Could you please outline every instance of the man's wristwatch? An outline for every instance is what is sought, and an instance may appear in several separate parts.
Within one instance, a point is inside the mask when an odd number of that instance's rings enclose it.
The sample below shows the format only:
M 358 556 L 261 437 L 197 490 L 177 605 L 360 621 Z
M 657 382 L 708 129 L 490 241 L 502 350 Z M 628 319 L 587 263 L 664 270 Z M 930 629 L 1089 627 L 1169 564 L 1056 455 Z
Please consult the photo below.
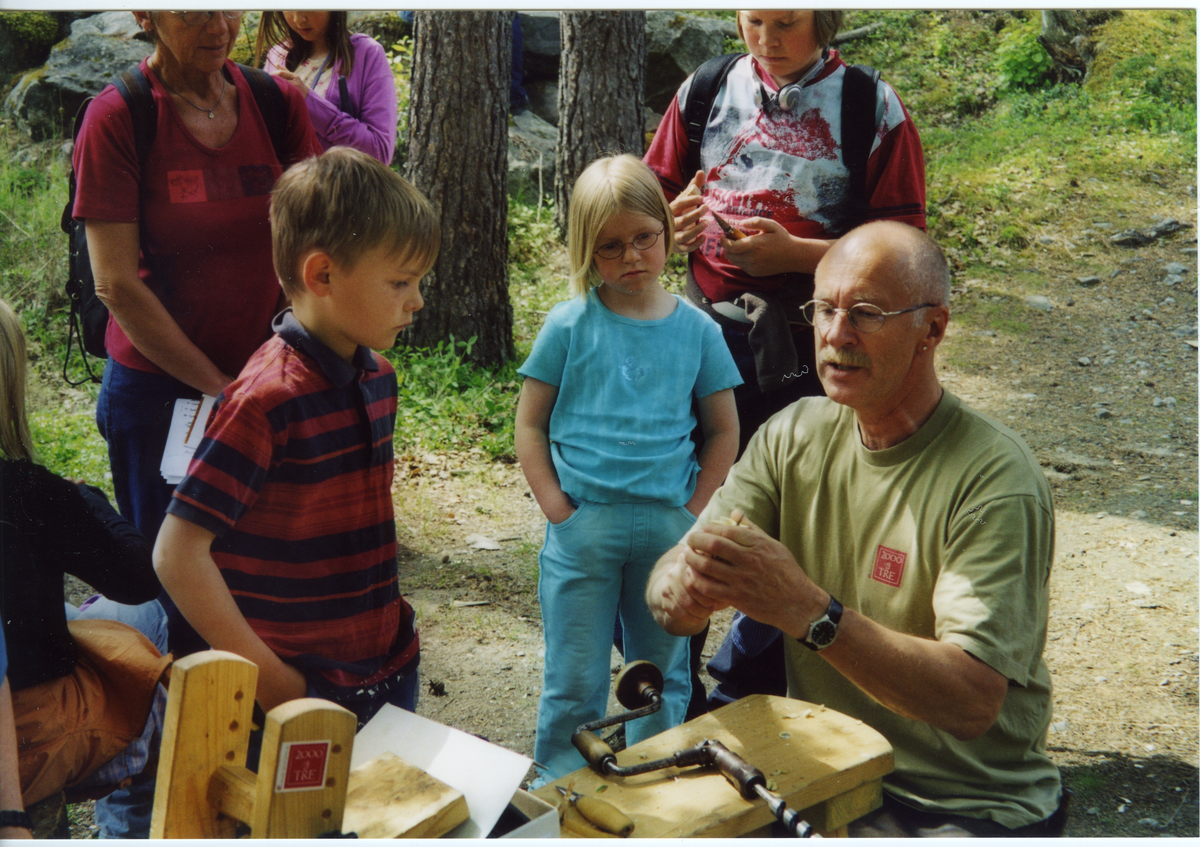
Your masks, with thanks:
M 819 651 L 831 645 L 836 639 L 838 632 L 838 627 L 843 611 L 842 605 L 831 595 L 829 606 L 823 615 L 811 624 L 807 636 L 799 639 L 800 643 L 814 651 Z
M 0 812 L 0 828 L 11 827 L 24 828 L 32 831 L 32 821 L 27 812 L 18 810 L 5 810 Z

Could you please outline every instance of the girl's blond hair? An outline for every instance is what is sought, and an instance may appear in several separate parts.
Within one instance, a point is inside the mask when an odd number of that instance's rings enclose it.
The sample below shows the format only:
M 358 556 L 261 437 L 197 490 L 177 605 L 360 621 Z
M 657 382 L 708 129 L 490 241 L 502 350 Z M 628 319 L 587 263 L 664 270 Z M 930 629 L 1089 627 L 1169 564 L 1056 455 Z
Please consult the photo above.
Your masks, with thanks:
M 0 406 L 0 450 L 7 459 L 32 460 L 34 453 L 27 420 L 26 395 L 26 345 L 24 333 L 19 320 L 9 305 L 0 299 L 0 392 L 2 399 Z
M 616 214 L 623 212 L 643 214 L 661 221 L 664 227 L 662 238 L 669 255 L 674 236 L 673 215 L 656 176 L 639 158 L 629 154 L 602 157 L 588 165 L 575 182 L 570 202 L 568 225 L 568 245 L 571 270 L 570 289 L 572 295 L 585 296 L 591 288 L 602 282 L 595 268 L 593 255 L 601 231 Z

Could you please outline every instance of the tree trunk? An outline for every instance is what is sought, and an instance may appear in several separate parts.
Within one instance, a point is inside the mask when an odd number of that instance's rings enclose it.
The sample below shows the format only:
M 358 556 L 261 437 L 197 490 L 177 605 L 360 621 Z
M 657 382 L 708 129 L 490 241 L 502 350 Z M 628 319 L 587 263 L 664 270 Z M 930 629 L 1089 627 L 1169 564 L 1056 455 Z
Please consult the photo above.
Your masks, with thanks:
M 512 308 L 508 295 L 507 262 L 507 139 L 513 12 L 416 12 L 409 124 L 408 178 L 429 198 L 442 220 L 442 246 L 437 261 L 423 284 L 426 306 L 416 314 L 407 342 L 414 347 L 433 347 L 440 341 L 477 339 L 469 358 L 480 365 L 496 366 L 514 357 Z
M 561 12 L 562 57 L 558 94 L 559 126 L 555 175 L 556 223 L 565 234 L 570 194 L 576 178 L 589 163 L 601 156 L 616 153 L 631 153 L 640 157 L 644 153 L 643 112 L 645 68 L 645 12 Z
M 1068 10 L 1042 10 L 1042 28 L 1037 40 L 1047 51 L 1053 60 L 1060 79 L 1067 80 L 1085 80 L 1095 57 L 1096 47 L 1091 35 L 1094 28 L 1120 12 L 1105 10 L 1073 11 Z

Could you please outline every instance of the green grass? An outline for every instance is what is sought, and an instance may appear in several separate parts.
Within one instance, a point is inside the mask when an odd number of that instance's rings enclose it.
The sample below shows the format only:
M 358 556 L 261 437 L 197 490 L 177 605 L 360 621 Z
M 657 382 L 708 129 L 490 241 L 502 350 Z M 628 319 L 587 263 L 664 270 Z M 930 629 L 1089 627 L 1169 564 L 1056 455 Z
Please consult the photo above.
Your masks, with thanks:
M 1128 12 L 1103 24 L 1096 37 L 1105 45 L 1086 87 L 1071 83 L 1015 86 L 1005 79 L 1000 44 L 1036 35 L 1036 12 L 1005 13 L 892 11 L 857 11 L 848 15 L 847 28 L 882 19 L 887 23 L 875 36 L 843 46 L 845 60 L 878 66 L 899 93 L 921 133 L 927 165 L 929 231 L 946 249 L 957 269 L 1002 286 L 1010 268 L 1034 257 L 1036 234 L 1075 223 L 1084 209 L 1098 220 L 1127 210 L 1131 217 L 1145 217 L 1147 186 L 1168 177 L 1188 179 L 1195 169 L 1195 13 L 1191 11 Z
M 64 478 L 81 479 L 104 490 L 111 499 L 113 494 L 109 470 L 107 446 L 97 431 L 93 414 L 89 412 L 66 414 L 46 409 L 34 411 L 30 417 L 31 436 L 37 448 L 38 458 L 42 464 Z

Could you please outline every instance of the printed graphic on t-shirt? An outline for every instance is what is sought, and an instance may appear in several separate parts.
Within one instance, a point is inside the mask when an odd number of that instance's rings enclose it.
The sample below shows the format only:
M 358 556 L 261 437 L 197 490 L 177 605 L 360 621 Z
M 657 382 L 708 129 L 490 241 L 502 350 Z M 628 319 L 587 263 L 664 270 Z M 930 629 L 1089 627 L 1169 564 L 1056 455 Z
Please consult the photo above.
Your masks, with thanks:
M 900 585 L 907 557 L 906 553 L 889 548 L 880 544 L 877 549 L 872 578 L 885 584 L 895 587 Z
M 798 115 L 776 109 L 740 111 L 730 107 L 722 123 L 709 127 L 703 141 L 706 158 L 719 162 L 707 174 L 706 196 L 724 214 L 767 217 L 786 225 L 802 219 L 817 221 L 827 227 L 833 223 L 828 210 L 840 207 L 847 192 L 848 173 L 841 161 L 839 144 L 836 139 L 840 133 L 840 113 L 811 108 Z
M 205 170 L 174 170 L 167 172 L 170 202 L 176 204 L 231 200 L 270 194 L 276 179 L 272 167 L 266 163 L 228 168 L 217 168 Z
M 188 171 L 168 171 L 169 194 L 171 203 L 182 203 L 205 202 L 207 198 L 205 191 L 203 171 L 195 170 Z
M 637 357 L 633 356 L 627 356 L 624 361 L 621 368 L 621 372 L 624 379 L 633 382 L 637 382 L 646 374 L 646 370 L 639 366 Z

